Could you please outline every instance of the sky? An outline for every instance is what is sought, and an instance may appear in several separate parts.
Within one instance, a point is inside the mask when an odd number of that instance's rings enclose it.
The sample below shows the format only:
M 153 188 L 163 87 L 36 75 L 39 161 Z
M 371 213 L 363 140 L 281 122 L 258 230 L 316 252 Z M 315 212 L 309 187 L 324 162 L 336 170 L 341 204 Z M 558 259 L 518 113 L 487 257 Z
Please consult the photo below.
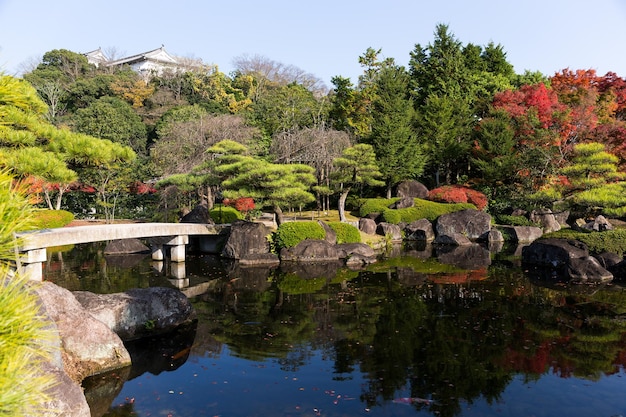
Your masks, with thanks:
M 434 32 L 437 24 L 446 24 L 459 42 L 484 46 L 491 42 L 502 46 L 516 72 L 539 71 L 549 76 L 563 69 L 595 69 L 600 76 L 610 71 L 626 79 L 626 0 L 447 0 L 443 1 L 431 0 L 235 0 L 231 1 L 197 0 L 0 0 L 0 73 L 19 76 L 22 70 L 41 60 L 44 53 L 58 48 L 83 54 L 101 47 L 105 52 L 115 51 L 118 58 L 164 47 L 170 54 L 200 59 L 205 63 L 217 65 L 220 71 L 229 74 L 233 69 L 233 60 L 238 57 L 259 55 L 276 62 L 297 67 L 319 78 L 330 87 L 332 76 L 348 77 L 355 83 L 362 71 L 357 59 L 370 47 L 381 51 L 380 58 L 394 58 L 398 64 L 407 65 L 416 44 L 426 46 L 434 41 Z

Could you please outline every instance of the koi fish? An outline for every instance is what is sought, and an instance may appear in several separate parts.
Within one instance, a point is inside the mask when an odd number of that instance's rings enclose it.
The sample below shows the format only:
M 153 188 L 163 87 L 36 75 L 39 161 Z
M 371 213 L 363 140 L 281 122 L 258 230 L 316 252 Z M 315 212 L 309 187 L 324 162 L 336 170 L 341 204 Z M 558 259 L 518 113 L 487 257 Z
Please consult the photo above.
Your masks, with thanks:
M 432 400 L 422 398 L 414 397 L 400 397 L 402 398 L 397 398 L 392 401 L 394 402 L 392 403 L 409 405 L 414 404 L 422 404 L 429 405 L 434 404 L 434 401 Z

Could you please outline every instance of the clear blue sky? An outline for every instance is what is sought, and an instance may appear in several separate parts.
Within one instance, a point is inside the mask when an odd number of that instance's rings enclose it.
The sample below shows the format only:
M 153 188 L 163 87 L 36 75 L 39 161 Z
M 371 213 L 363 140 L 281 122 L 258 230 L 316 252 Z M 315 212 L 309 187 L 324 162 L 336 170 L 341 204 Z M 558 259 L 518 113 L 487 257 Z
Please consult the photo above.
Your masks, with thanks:
M 432 41 L 436 24 L 448 24 L 452 33 L 464 44 L 472 43 L 484 46 L 491 41 L 502 45 L 516 71 L 537 70 L 549 76 L 566 67 L 573 69 L 595 69 L 601 76 L 611 70 L 626 79 L 626 0 L 525 0 L 521 1 L 495 0 L 312 0 L 241 0 L 237 1 L 185 0 L 0 0 L 0 70 L 13 76 L 27 63 L 40 59 L 45 52 L 55 49 L 65 49 L 82 53 L 102 47 L 104 51 L 115 49 L 120 57 L 156 49 L 163 44 L 170 54 L 198 58 L 228 74 L 231 70 L 233 58 L 244 55 L 261 55 L 278 62 L 296 66 L 319 77 L 329 86 L 331 77 L 338 75 L 355 79 L 362 72 L 357 59 L 369 47 L 382 50 L 382 57 L 391 57 L 405 66 L 416 43 L 426 45 Z

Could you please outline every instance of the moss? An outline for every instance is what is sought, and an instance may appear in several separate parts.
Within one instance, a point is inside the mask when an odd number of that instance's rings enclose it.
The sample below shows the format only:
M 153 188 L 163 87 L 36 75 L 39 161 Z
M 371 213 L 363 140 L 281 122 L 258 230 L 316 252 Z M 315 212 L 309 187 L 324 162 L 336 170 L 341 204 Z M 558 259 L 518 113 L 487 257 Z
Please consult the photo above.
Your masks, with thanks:
M 533 222 L 529 219 L 523 216 L 516 216 L 510 215 L 498 214 L 495 218 L 496 223 L 501 225 L 518 226 L 538 226 L 539 228 L 540 224 Z
M 68 224 L 75 219 L 73 213 L 63 210 L 56 210 L 42 209 L 34 212 L 33 221 L 32 225 L 33 229 L 38 229 L 57 228 L 62 227 Z
M 329 222 L 328 224 L 331 229 L 336 232 L 337 236 L 337 243 L 341 244 L 344 243 L 361 243 L 361 235 L 358 229 L 354 226 L 348 223 L 336 222 Z
M 621 229 L 599 232 L 587 232 L 577 231 L 570 229 L 562 229 L 562 230 L 544 235 L 547 238 L 555 238 L 572 239 L 580 241 L 587 245 L 590 253 L 597 254 L 604 252 L 610 252 L 622 255 L 626 253 L 626 229 Z
M 306 239 L 325 239 L 325 230 L 317 221 L 299 221 L 297 222 L 289 222 L 281 224 L 273 235 L 274 247 L 278 250 L 295 246 L 302 241 Z

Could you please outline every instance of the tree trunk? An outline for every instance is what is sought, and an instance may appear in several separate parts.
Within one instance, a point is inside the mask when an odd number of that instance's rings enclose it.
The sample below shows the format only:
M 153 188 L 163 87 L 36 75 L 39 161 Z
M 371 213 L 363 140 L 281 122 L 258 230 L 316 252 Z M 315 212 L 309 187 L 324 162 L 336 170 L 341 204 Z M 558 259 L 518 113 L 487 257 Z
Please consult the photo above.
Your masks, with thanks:
M 284 221 L 284 217 L 283 213 L 281 209 L 278 205 L 275 205 L 273 209 L 276 216 L 276 220 L 277 226 L 280 226 Z
M 391 183 L 389 183 L 386 188 L 386 197 L 387 199 L 391 199 L 392 197 L 392 187 Z
M 345 210 L 345 203 L 350 189 L 351 188 L 347 187 L 342 192 L 339 197 L 338 203 L 338 207 L 339 217 L 341 222 L 345 222 L 346 221 Z

